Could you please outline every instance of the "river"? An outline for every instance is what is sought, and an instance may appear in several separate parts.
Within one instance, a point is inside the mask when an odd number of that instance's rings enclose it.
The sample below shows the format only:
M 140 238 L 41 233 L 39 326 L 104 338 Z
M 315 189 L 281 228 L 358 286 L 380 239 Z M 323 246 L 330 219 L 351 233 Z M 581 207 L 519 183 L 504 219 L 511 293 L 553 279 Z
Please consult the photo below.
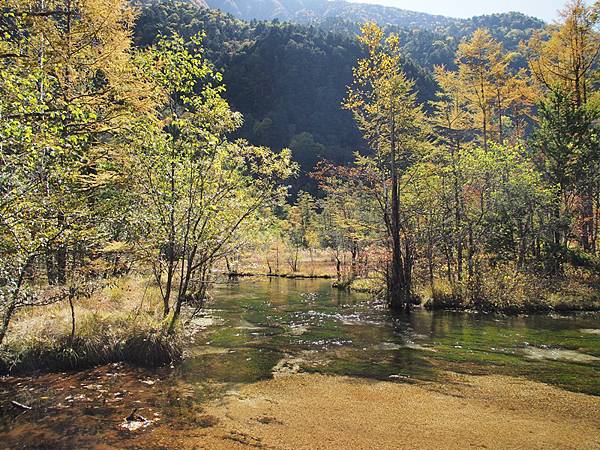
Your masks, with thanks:
M 122 448 L 151 447 L 145 430 L 130 431 L 124 418 L 137 408 L 147 421 L 143 428 L 158 430 L 188 429 L 210 425 L 210 417 L 203 417 L 203 405 L 246 384 L 298 372 L 314 372 L 407 383 L 444 382 L 449 373 L 512 375 L 542 382 L 568 390 L 600 396 L 600 315 L 596 313 L 509 316 L 475 313 L 417 310 L 408 315 L 393 315 L 382 305 L 373 304 L 367 295 L 333 290 L 327 280 L 251 279 L 214 286 L 212 302 L 187 326 L 200 330 L 190 338 L 182 364 L 156 370 L 147 370 L 116 364 L 75 373 L 54 374 L 0 379 L 0 436 L 9 448 L 102 448 L 100 444 Z M 11 401 L 31 406 L 33 410 L 19 410 Z

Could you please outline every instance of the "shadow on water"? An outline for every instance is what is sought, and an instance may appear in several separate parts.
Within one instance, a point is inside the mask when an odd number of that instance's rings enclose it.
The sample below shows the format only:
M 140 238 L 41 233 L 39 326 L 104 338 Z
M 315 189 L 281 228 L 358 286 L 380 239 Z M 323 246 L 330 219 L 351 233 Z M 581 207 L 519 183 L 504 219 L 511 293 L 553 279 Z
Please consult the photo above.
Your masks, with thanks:
M 218 286 L 211 307 L 206 313 L 215 322 L 188 352 L 193 355 L 185 361 L 180 373 L 184 379 L 194 381 L 207 379 L 222 382 L 252 382 L 277 375 L 279 370 L 316 372 L 383 379 L 422 380 L 440 379 L 448 371 L 475 374 L 500 374 L 522 376 L 577 391 L 600 395 L 600 381 L 596 375 L 600 365 L 600 316 L 596 314 L 508 316 L 458 312 L 431 312 L 418 310 L 408 314 L 392 314 L 383 307 L 370 304 L 368 296 L 332 289 L 328 281 L 271 279 L 247 281 Z

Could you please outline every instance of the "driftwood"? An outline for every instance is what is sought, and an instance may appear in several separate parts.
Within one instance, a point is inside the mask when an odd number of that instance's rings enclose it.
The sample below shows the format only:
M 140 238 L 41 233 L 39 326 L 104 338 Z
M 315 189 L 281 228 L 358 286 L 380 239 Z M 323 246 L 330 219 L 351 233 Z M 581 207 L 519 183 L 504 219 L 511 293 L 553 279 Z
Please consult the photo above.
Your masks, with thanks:
M 32 407 L 18 402 L 13 400 L 12 402 L 11 400 L 11 404 L 16 407 L 27 411 L 32 410 Z
M 148 420 L 139 414 L 137 413 L 138 409 L 139 408 L 134 408 L 131 413 L 125 420 L 128 422 L 147 422 Z

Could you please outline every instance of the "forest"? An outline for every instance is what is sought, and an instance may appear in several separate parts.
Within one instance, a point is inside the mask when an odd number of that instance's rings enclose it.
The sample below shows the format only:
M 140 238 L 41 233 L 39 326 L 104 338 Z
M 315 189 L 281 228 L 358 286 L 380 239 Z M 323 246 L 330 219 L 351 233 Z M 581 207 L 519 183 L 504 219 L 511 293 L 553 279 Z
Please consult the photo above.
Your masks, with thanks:
M 589 396 L 564 401 L 589 401 L 589 417 L 571 418 L 594 429 L 600 387 L 593 374 L 600 359 L 597 314 L 600 304 L 600 3 L 569 0 L 553 25 L 516 13 L 439 21 L 410 27 L 385 8 L 373 20 L 361 21 L 350 14 L 324 14 L 315 21 L 244 20 L 197 3 L 117 0 L 4 0 L 0 16 L 0 371 L 0 399 L 11 405 L 0 407 L 0 437 L 22 419 L 34 426 L 55 415 L 70 424 L 77 420 L 45 402 L 59 399 L 41 393 L 67 382 L 66 370 L 87 377 L 80 385 L 95 393 L 100 379 L 127 366 L 125 378 L 151 389 L 165 367 L 177 382 L 137 402 L 167 407 L 147 419 L 134 406 L 86 406 L 81 417 L 118 415 L 132 434 L 169 416 L 190 429 L 213 429 L 228 421 L 198 412 L 198 379 L 213 381 L 207 392 L 290 373 L 307 372 L 330 395 L 342 380 L 317 378 L 323 374 L 390 380 L 431 379 L 433 373 L 521 377 Z M 133 434 L 113 448 L 155 448 L 140 434 Z M 259 444 L 245 435 L 229 432 L 226 448 Z M 21 393 L 19 377 L 33 373 L 51 374 L 25 382 L 38 395 Z M 92 448 L 96 439 L 77 430 L 78 448 Z M 297 448 L 347 448 L 352 442 L 320 446 L 298 440 Z M 274 413 L 255 420 L 266 426 L 304 418 L 276 419 Z M 548 328 L 534 321 L 512 326 L 530 318 L 566 320 Z M 121 384 L 113 398 L 129 400 L 133 389 Z M 160 438 L 169 443 L 173 423 L 162 422 Z M 567 434 L 555 435 L 545 448 L 561 448 Z M 483 320 L 506 322 L 510 338 Z M 197 448 L 189 441 L 157 448 Z M 390 351 L 408 351 L 410 356 L 390 357 Z M 451 327 L 467 327 L 450 338 Z M 34 411 L 54 411 L 35 419 Z M 13 417 L 8 407 L 26 414 Z M 278 386 L 280 394 L 296 386 Z

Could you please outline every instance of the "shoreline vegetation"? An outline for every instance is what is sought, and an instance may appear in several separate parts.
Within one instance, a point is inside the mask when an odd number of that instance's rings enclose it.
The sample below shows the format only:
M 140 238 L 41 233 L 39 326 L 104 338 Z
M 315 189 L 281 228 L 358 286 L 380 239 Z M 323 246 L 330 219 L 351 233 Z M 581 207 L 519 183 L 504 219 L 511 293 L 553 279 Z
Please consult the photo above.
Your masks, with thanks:
M 67 370 L 81 370 L 110 363 L 123 362 L 150 368 L 176 364 L 182 359 L 187 342 L 197 333 L 202 331 L 203 327 L 194 325 L 193 320 L 186 319 L 195 308 L 187 306 L 182 325 L 176 328 L 175 333 L 167 333 L 162 315 L 160 290 L 150 277 L 132 276 L 128 275 L 112 280 L 108 285 L 91 296 L 75 303 L 77 338 L 71 338 L 72 319 L 69 305 L 64 303 L 39 308 L 33 316 L 26 309 L 19 311 L 0 355 L 0 374 L 16 375 L 37 372 L 58 372 Z M 534 285 L 520 291 L 520 304 L 515 303 L 516 296 L 506 305 L 482 302 L 471 304 L 456 302 L 439 291 L 432 296 L 431 290 L 423 289 L 419 302 L 413 307 L 425 309 L 511 315 L 528 314 L 568 313 L 600 311 L 600 300 L 594 291 L 565 280 L 565 291 L 551 291 Z M 365 294 L 364 301 L 384 304 L 384 287 L 381 280 L 373 278 L 357 278 L 350 283 L 337 283 L 333 272 L 335 265 L 323 255 L 311 259 L 307 256 L 300 258 L 299 267 L 308 269 L 294 273 L 270 274 L 257 270 L 257 264 L 251 264 L 252 270 L 243 270 L 231 274 L 226 271 L 218 271 L 215 275 L 222 283 L 246 283 L 245 278 L 277 278 L 293 280 L 322 280 L 331 282 L 332 289 L 341 289 Z
M 126 276 L 109 281 L 107 286 L 97 291 L 88 298 L 78 300 L 74 306 L 74 317 L 68 304 L 60 303 L 36 308 L 36 314 L 31 314 L 31 310 L 23 309 L 18 312 L 7 338 L 0 352 L 0 374 L 21 374 L 35 372 L 55 372 L 84 369 L 116 362 L 126 362 L 137 366 L 150 368 L 168 365 L 182 360 L 185 338 L 193 331 L 193 327 L 189 327 L 185 336 L 182 327 L 178 327 L 174 333 L 168 333 L 166 327 L 169 318 L 162 318 L 160 290 L 151 279 L 138 276 Z
M 515 314 L 562 312 L 600 311 L 600 282 L 593 273 L 594 267 L 571 268 L 561 276 L 549 277 L 542 277 L 517 271 L 502 265 L 489 274 L 483 275 L 484 281 L 478 293 L 479 298 L 470 298 L 468 285 L 454 292 L 447 280 L 435 279 L 433 286 L 421 276 L 416 277 L 413 306 L 434 310 L 472 311 L 492 313 Z M 297 271 L 283 270 L 274 273 L 273 268 L 282 269 L 274 263 L 277 257 L 285 259 L 286 255 L 271 253 L 258 259 L 253 255 L 238 255 L 235 267 L 230 266 L 231 272 L 225 266 L 218 272 L 234 280 L 238 278 L 263 277 L 298 279 L 321 279 L 332 280 L 332 288 L 367 294 L 375 301 L 385 302 L 386 290 L 385 278 L 375 271 L 364 271 L 359 275 L 351 276 L 347 270 L 341 273 L 336 273 L 336 258 L 331 255 L 331 251 L 315 250 L 311 251 L 300 251 L 295 264 Z M 350 264 L 344 262 L 343 267 L 347 268 Z

